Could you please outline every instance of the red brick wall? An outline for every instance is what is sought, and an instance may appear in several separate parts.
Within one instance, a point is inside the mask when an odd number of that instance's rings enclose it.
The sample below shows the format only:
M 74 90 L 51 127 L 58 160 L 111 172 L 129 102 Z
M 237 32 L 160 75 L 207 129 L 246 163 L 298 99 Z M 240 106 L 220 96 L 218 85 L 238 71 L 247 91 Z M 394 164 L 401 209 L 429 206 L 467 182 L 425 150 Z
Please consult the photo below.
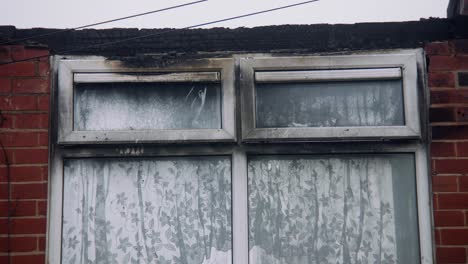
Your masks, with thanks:
M 4 148 L 0 147 L 0 263 L 44 263 L 45 247 L 47 191 L 48 153 L 49 85 L 49 67 L 48 58 L 41 61 L 30 61 L 4 65 L 0 65 L 0 141 Z M 0 63 L 48 54 L 47 50 L 31 48 L 25 48 L 21 46 L 0 46 Z M 11 185 L 9 198 L 8 191 L 7 174 L 9 169 Z M 8 262 L 8 250 L 10 250 L 11 262 Z M 8 211 L 8 197 L 10 200 L 10 210 Z M 11 234 L 8 243 L 8 228 Z
M 465 78 L 468 73 L 468 40 L 456 40 L 452 41 L 432 43 L 426 46 L 426 51 L 429 67 L 428 81 L 431 97 L 430 120 L 432 131 L 432 149 L 431 153 L 435 227 L 437 263 L 468 263 L 468 84 Z
M 0 263 L 8 263 L 7 234 L 9 225 L 11 234 L 10 247 L 11 263 L 43 263 L 45 252 L 46 213 L 47 195 L 49 90 L 49 64 L 47 59 L 40 61 L 30 61 L 0 66 L 0 108 L 3 119 L 0 123 L 0 140 L 4 147 L 0 152 Z M 468 263 L 468 39 L 427 44 L 426 49 L 429 67 L 428 82 L 431 95 L 430 119 L 433 139 L 431 151 L 435 225 L 437 263 Z M 20 46 L 2 46 L 0 50 L 0 63 L 30 57 L 47 54 L 46 50 L 27 48 Z M 10 214 L 7 209 L 8 194 L 7 171 L 8 166 L 11 182 L 10 203 Z M 10 225 L 6 224 L 10 215 Z M 5 165 L 8 159 L 9 166 Z

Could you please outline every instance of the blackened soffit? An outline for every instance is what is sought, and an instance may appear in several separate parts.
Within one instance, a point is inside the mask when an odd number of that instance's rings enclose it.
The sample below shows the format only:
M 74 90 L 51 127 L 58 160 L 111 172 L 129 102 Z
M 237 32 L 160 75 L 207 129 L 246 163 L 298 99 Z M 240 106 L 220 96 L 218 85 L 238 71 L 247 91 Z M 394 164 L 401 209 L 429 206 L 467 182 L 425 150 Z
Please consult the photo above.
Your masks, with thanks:
M 468 37 L 468 17 L 459 17 L 455 19 L 425 19 L 420 21 L 344 24 L 287 25 L 229 29 L 225 28 L 178 30 L 156 35 L 169 29 L 138 29 L 128 28 L 75 30 L 33 39 L 21 44 L 49 47 L 55 54 L 72 55 L 134 56 L 140 54 L 163 54 L 178 53 L 191 54 L 209 52 L 277 52 L 300 51 L 309 53 L 404 48 L 412 48 L 421 47 L 428 42 Z M 0 26 L 0 42 L 16 39 L 21 39 L 54 31 L 57 29 L 36 28 L 30 29 L 17 29 L 12 26 Z M 99 46 L 103 43 L 118 41 L 129 38 L 140 37 L 149 34 L 157 34 L 153 36 L 109 45 Z

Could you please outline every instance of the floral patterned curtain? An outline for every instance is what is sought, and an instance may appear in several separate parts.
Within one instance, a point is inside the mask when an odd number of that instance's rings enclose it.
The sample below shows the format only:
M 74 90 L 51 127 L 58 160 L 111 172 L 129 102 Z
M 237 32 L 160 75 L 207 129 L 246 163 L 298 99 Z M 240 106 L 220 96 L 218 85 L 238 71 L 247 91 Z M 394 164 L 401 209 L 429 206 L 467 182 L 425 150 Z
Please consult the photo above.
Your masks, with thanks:
M 335 264 L 358 263 L 411 263 L 409 262 L 400 262 L 397 245 L 394 196 L 395 192 L 392 179 L 392 165 L 388 157 L 368 156 L 336 156 L 273 156 L 253 157 L 249 162 L 248 172 L 249 208 L 249 254 L 250 264 L 282 264 L 331 263 Z M 414 223 L 407 223 L 410 227 Z
M 64 196 L 62 238 L 62 263 L 156 263 L 160 264 L 181 263 L 231 263 L 232 258 L 231 231 L 231 188 L 230 159 L 226 157 L 206 157 L 202 158 L 76 159 L 65 160 L 64 168 Z

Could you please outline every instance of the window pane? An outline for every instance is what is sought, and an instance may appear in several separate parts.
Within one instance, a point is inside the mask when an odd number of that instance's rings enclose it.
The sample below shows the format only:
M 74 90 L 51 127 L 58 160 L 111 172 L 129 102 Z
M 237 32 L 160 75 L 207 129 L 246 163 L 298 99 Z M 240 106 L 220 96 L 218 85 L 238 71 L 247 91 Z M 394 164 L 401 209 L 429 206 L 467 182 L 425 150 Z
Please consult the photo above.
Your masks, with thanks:
M 401 80 L 381 80 L 375 81 L 331 82 L 309 83 L 270 83 L 256 84 L 256 128 L 287 127 L 330 127 L 353 126 L 400 126 L 405 124 L 404 115 L 402 84 Z
M 336 264 L 353 263 L 419 263 L 419 250 L 416 199 L 414 156 L 410 154 L 375 154 L 377 155 L 291 156 L 262 156 L 252 157 L 249 161 L 248 173 L 249 207 L 249 256 L 250 264 L 282 264 L 331 263 Z
M 205 83 L 76 83 L 74 101 L 74 130 L 86 130 L 90 131 L 109 130 L 163 129 L 199 129 L 203 128 L 212 129 L 221 128 L 221 84 Z
M 232 256 L 231 233 L 231 190 L 230 159 L 226 157 L 185 158 L 91 159 L 71 159 L 64 162 L 64 195 L 62 241 L 62 263 L 140 263 L 223 263 L 231 263 Z

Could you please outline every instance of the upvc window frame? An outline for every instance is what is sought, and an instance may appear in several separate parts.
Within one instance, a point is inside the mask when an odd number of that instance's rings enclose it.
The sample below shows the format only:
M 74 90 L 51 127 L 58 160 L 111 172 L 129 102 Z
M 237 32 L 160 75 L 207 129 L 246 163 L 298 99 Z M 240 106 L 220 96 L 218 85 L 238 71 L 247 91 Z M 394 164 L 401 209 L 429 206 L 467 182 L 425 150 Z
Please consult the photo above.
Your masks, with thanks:
M 423 57 L 421 50 L 403 50 L 382 53 L 345 55 L 317 56 L 283 57 L 249 57 L 240 59 L 241 106 L 242 120 L 242 138 L 243 142 L 288 141 L 327 141 L 400 139 L 416 139 L 421 137 L 421 132 L 419 112 L 419 97 L 422 93 L 418 78 L 418 68 L 422 67 Z M 395 69 L 401 69 L 401 74 L 403 90 L 403 106 L 405 125 L 399 126 L 354 126 L 332 127 L 295 127 L 257 128 L 255 124 L 256 106 L 255 108 L 256 83 L 281 83 L 330 81 L 379 80 L 386 80 L 398 78 Z
M 236 140 L 235 119 L 234 63 L 232 59 L 213 59 L 195 60 L 167 67 L 130 67 L 117 60 L 108 60 L 99 57 L 89 59 L 81 57 L 59 59 L 58 64 L 58 143 L 63 145 L 80 144 L 127 143 L 150 143 L 213 142 L 232 142 Z M 221 83 L 221 128 L 217 129 L 162 129 L 140 130 L 123 130 L 79 131 L 73 129 L 74 109 L 74 84 L 90 82 L 98 83 L 139 82 L 191 82 L 193 81 L 200 82 L 207 81 L 211 82 L 215 81 Z M 135 73 L 154 74 L 150 75 L 135 76 Z
M 48 263 L 61 263 L 63 201 L 63 184 L 64 170 L 63 163 L 64 159 L 80 158 L 165 157 L 204 156 L 231 156 L 232 242 L 232 250 L 233 264 L 249 263 L 249 257 L 248 184 L 248 178 L 247 169 L 249 156 L 262 155 L 282 155 L 359 154 L 364 153 L 378 154 L 407 153 L 414 154 L 415 159 L 416 191 L 419 247 L 421 264 L 433 264 L 433 255 L 432 218 L 427 156 L 427 148 L 417 143 L 408 144 L 378 143 L 365 142 L 361 144 L 346 143 L 286 144 L 248 145 L 222 145 L 214 147 L 203 145 L 179 146 L 168 146 L 163 148 L 155 146 L 131 146 L 113 147 L 97 146 L 84 148 L 56 148 L 52 158 L 51 174 L 49 186 L 47 255 Z
M 421 133 L 421 137 L 411 137 L 403 141 L 374 141 L 354 143 L 346 138 L 350 142 L 318 142 L 310 143 L 290 142 L 280 143 L 272 142 L 264 144 L 235 144 L 231 138 L 219 140 L 220 144 L 213 144 L 208 141 L 196 142 L 189 140 L 190 144 L 180 140 L 177 144 L 142 144 L 132 141 L 113 141 L 95 140 L 87 142 L 67 140 L 63 141 L 63 126 L 57 121 L 64 117 L 61 111 L 63 101 L 60 97 L 61 84 L 58 72 L 62 71 L 59 61 L 64 57 L 57 56 L 52 61 L 53 77 L 51 109 L 51 151 L 49 171 L 48 214 L 47 221 L 46 258 L 47 263 L 61 263 L 62 247 L 63 186 L 64 169 L 63 165 L 64 159 L 81 158 L 167 157 L 202 156 L 222 155 L 231 157 L 232 241 L 232 250 L 233 264 L 249 263 L 248 190 L 248 157 L 258 155 L 301 155 L 379 153 L 410 153 L 415 155 L 415 167 L 419 244 L 421 264 L 434 264 L 434 246 L 432 216 L 432 206 L 429 170 L 428 152 L 425 134 Z M 229 82 L 234 84 L 235 78 L 240 78 L 240 93 L 244 97 L 245 81 L 242 69 L 242 61 L 253 60 L 246 56 L 239 56 L 235 59 L 220 59 L 226 63 L 233 65 L 225 65 L 231 74 Z M 420 98 L 422 103 L 418 101 L 417 106 L 421 109 L 421 115 L 424 119 L 425 115 L 424 92 Z M 102 61 L 102 58 L 77 57 L 73 60 L 82 60 Z M 240 76 L 234 75 L 234 64 L 240 62 Z M 117 62 L 112 62 L 113 67 L 118 71 L 123 66 Z M 164 141 L 156 141 L 152 138 L 144 143 L 167 143 Z M 246 118 L 246 112 L 242 103 L 242 118 Z M 170 68 L 157 68 L 161 73 Z M 194 69 L 180 65 L 178 69 Z M 203 70 L 203 63 L 194 65 Z M 330 67 L 336 68 L 334 62 L 330 62 Z M 246 142 L 258 141 L 258 137 Z M 233 93 L 232 104 L 236 100 Z M 425 124 L 420 129 L 425 132 Z M 244 127 L 242 127 L 242 136 L 244 136 Z M 235 139 L 234 129 L 231 135 Z M 261 141 L 269 141 L 262 137 Z M 245 137 L 239 140 L 247 141 Z M 269 61 L 274 58 L 265 58 Z M 239 119 L 238 124 L 243 122 Z M 370 55 L 361 55 L 365 57 Z

